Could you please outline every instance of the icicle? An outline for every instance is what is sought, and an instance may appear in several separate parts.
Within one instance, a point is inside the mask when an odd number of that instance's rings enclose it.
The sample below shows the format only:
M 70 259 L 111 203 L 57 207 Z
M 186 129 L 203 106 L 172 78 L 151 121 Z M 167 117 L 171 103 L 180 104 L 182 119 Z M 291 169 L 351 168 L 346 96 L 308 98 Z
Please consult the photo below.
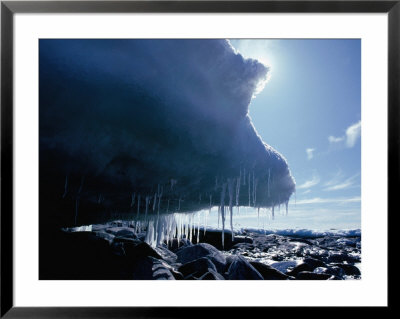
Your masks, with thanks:
M 194 241 L 193 237 L 195 236 L 195 229 L 196 231 L 194 216 L 192 218 L 192 227 L 191 225 L 192 229 L 192 240 Z
M 224 240 L 225 224 L 225 207 L 222 207 L 221 210 L 222 227 L 222 246 L 224 249 Z
M 153 228 L 153 232 L 152 241 L 154 246 L 156 246 L 157 245 L 158 235 L 157 236 L 158 230 L 158 222 L 159 221 L 155 220 Z
M 171 184 L 170 189 L 172 192 L 175 184 L 176 186 L 177 181 L 173 179 L 170 180 L 170 186 Z
M 155 231 L 154 232 L 154 236 L 153 240 L 155 244 L 155 246 L 157 246 L 159 239 L 159 221 L 157 218 L 155 222 L 155 228 L 154 226 Z
M 239 206 L 239 201 L 240 187 L 241 177 L 240 175 L 237 179 L 236 188 L 236 206 Z
M 184 216 L 183 228 L 182 231 L 183 229 L 183 234 L 184 238 L 188 239 L 187 238 L 187 228 L 188 230 L 187 223 L 188 223 L 186 213 Z
M 256 177 L 255 182 L 253 179 L 253 205 L 256 206 L 257 192 L 258 180 Z
M 265 218 L 263 218 L 263 226 L 264 236 L 266 234 L 265 227 Z
M 162 243 L 164 239 L 165 229 L 165 223 L 161 222 L 162 223 L 159 223 L 158 235 L 158 239 L 157 243 L 158 245 Z
M 259 222 L 260 212 L 260 208 L 259 206 L 257 210 L 258 218 L 258 223 L 257 226 L 258 224 L 257 228 L 259 226 Z
M 224 207 L 225 203 L 225 196 L 227 184 L 225 182 L 222 187 L 221 194 L 221 211 L 222 229 L 222 247 L 224 247 L 224 239 L 225 221 L 225 211 Z
M 150 231 L 151 231 L 150 228 L 150 222 L 148 222 L 147 227 L 147 229 L 145 237 L 145 242 L 148 243 L 149 243 Z
M 189 230 L 188 231 L 189 237 L 189 241 L 192 242 L 192 216 L 189 216 L 189 222 L 188 226 Z
M 134 206 L 136 193 L 132 193 L 134 194 L 131 194 L 131 203 L 130 207 L 132 208 Z
M 250 192 L 251 194 L 250 181 L 250 174 L 249 172 L 248 179 L 248 191 L 249 205 L 248 205 L 250 208 L 251 204 L 251 199 Z
M 145 220 L 147 219 L 148 209 L 149 204 L 150 200 L 150 196 L 146 196 L 145 201 Z
M 273 203 L 272 210 L 272 219 L 274 219 L 274 205 Z
M 172 232 L 171 227 L 171 221 L 170 216 L 168 216 L 166 225 L 165 229 L 164 240 L 165 241 L 167 246 L 168 246 L 169 239 Z
M 154 225 L 153 240 L 154 245 L 157 245 L 158 237 L 158 220 L 156 220 Z
M 252 184 L 252 194 L 253 206 L 255 206 L 255 200 L 254 202 L 255 196 L 255 182 L 254 171 L 253 169 L 252 176 L 253 177 Z
M 289 200 L 288 199 L 285 203 L 286 213 L 286 217 L 288 214 L 288 204 Z
M 206 211 L 204 211 L 204 224 L 203 229 L 204 227 L 203 231 L 203 235 L 207 234 L 206 233 L 207 223 L 207 216 L 208 212 Z
M 159 192 L 158 199 L 158 208 L 157 212 L 159 215 L 160 208 L 160 204 L 163 193 L 163 190 L 161 186 L 161 192 Z
M 155 230 L 154 235 L 155 233 L 154 240 L 157 246 L 159 239 L 160 227 L 159 227 L 160 225 L 159 220 L 159 216 L 157 216 L 155 226 Z
M 186 222 L 187 224 L 186 219 L 186 215 L 183 216 L 182 227 L 182 238 L 186 238 Z
M 197 235 L 197 243 L 199 243 L 199 238 L 200 234 L 199 236 L 200 232 L 200 213 L 198 213 L 198 220 Z
M 135 232 L 136 234 L 140 232 L 140 222 L 141 221 L 137 220 L 135 226 Z
M 140 203 L 141 195 L 139 194 L 138 196 L 137 207 L 138 205 L 137 210 L 137 214 L 136 218 L 138 219 L 140 212 Z
M 178 224 L 178 222 L 176 218 L 176 214 L 173 214 L 173 232 L 172 236 L 171 241 L 175 238 L 177 238 Z
M 230 223 L 232 235 L 232 241 L 234 240 L 233 223 L 233 195 L 234 179 L 229 179 L 228 182 L 229 203 L 230 217 Z
M 173 216 L 173 220 L 172 229 L 173 229 L 172 236 L 171 240 L 177 236 L 177 225 L 176 214 L 171 215 Z
M 193 238 L 195 230 L 195 226 L 194 217 L 192 213 L 191 219 L 190 234 L 190 242 L 193 242 Z
M 145 238 L 145 242 L 152 246 L 155 246 L 154 237 L 154 231 L 155 233 L 154 226 L 154 221 L 149 221 L 148 223 L 146 236 Z
M 181 227 L 181 232 L 180 230 L 181 236 L 181 238 L 184 238 L 185 236 L 185 216 L 182 216 Z
M 175 218 L 176 222 L 176 226 L 175 235 L 177 239 L 178 245 L 179 247 L 180 233 L 180 228 L 181 216 L 179 216 L 179 214 L 174 213 Z
M 188 239 L 189 239 L 189 232 L 190 218 L 189 219 L 187 215 L 185 218 L 185 222 L 187 218 L 188 220 L 185 224 L 185 238 Z
M 178 248 L 179 246 L 180 241 L 182 234 L 182 216 L 179 216 L 178 219 L 177 232 L 177 236 Z
M 221 210 L 221 206 L 218 206 L 218 222 L 217 227 L 219 230 L 220 220 Z
M 207 224 L 207 220 L 208 214 L 211 214 L 212 204 L 212 195 L 210 195 L 209 198 L 210 198 L 209 213 L 205 212 L 204 215 L 205 213 L 204 229 L 204 235 L 206 234 Z
M 270 167 L 268 170 L 268 185 L 267 183 L 268 191 L 268 197 L 270 197 Z
M 66 175 L 65 183 L 64 188 L 64 195 L 63 193 L 62 198 L 65 198 L 68 192 L 68 175 Z
M 176 231 L 176 222 L 175 215 L 171 215 L 170 220 L 171 218 L 170 231 L 170 232 L 168 240 L 167 247 L 171 242 L 174 237 L 175 239 Z
M 154 194 L 153 208 L 152 209 L 154 213 L 156 205 L 157 201 L 157 193 Z

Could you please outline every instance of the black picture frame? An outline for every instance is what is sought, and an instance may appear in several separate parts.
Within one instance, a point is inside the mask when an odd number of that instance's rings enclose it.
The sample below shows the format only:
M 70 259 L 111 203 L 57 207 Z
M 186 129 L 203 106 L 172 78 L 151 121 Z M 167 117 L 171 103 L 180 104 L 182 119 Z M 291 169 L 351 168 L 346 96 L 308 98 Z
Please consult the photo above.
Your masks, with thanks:
M 110 317 L 117 318 L 140 317 L 186 317 L 198 312 L 183 307 L 159 308 L 104 308 L 96 307 L 80 308 L 76 307 L 64 308 L 46 308 L 40 307 L 28 308 L 14 307 L 13 300 L 13 112 L 13 21 L 15 13 L 85 13 L 152 12 L 189 13 L 240 12 L 253 13 L 257 12 L 284 13 L 294 12 L 331 13 L 388 13 L 388 134 L 388 245 L 390 251 L 393 234 L 393 215 L 398 212 L 397 191 L 399 184 L 399 159 L 400 129 L 398 124 L 400 116 L 400 0 L 392 1 L 366 0 L 346 1 L 313 0 L 303 1 L 264 1 L 259 1 L 1 1 L 1 282 L 1 317 L 12 318 L 101 318 Z M 210 310 L 202 308 L 201 312 L 208 312 L 214 316 L 226 315 L 226 309 L 220 308 Z M 235 316 L 249 314 L 247 308 L 234 309 Z M 310 309 L 291 307 L 298 315 Z M 380 309 L 388 310 L 392 304 L 389 293 L 388 306 Z M 389 278 L 388 288 L 391 282 Z M 333 309 L 334 313 L 339 309 Z

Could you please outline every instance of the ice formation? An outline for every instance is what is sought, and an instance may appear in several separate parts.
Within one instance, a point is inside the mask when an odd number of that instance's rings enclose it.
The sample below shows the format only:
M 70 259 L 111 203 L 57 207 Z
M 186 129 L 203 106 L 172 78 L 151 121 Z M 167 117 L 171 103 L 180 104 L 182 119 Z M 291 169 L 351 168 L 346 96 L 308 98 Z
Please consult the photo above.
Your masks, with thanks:
M 220 178 L 216 190 L 219 191 L 219 199 L 218 203 L 213 201 L 213 194 L 208 195 L 208 199 L 207 208 L 199 209 L 199 211 L 194 213 L 190 211 L 181 213 L 180 208 L 181 197 L 177 198 L 172 198 L 173 192 L 167 192 L 165 199 L 163 195 L 164 184 L 157 184 L 157 192 L 152 195 L 131 194 L 131 201 L 130 206 L 135 207 L 136 211 L 133 220 L 126 222 L 127 226 L 132 227 L 138 235 L 145 232 L 145 241 L 149 244 L 154 247 L 163 243 L 168 245 L 174 237 L 179 240 L 185 238 L 195 243 L 200 242 L 201 231 L 204 236 L 207 230 L 207 219 L 213 207 L 218 207 L 219 218 L 221 219 L 222 240 L 222 246 L 224 246 L 227 199 L 230 217 L 230 229 L 233 241 L 235 233 L 239 230 L 233 228 L 233 207 L 236 206 L 239 210 L 240 204 L 240 188 L 251 186 L 251 198 L 255 200 L 251 204 L 256 204 L 257 182 L 257 178 L 253 178 L 253 171 L 247 175 L 248 181 L 244 186 L 240 177 L 242 173 L 240 170 L 238 177 L 233 177 L 226 179 Z M 273 202 L 271 206 L 268 210 L 259 206 L 253 208 L 257 210 L 258 225 L 259 225 L 260 214 L 269 214 L 270 218 L 274 219 L 276 206 L 280 207 L 280 202 Z M 72 231 L 90 231 L 92 226 L 80 226 L 72 229 Z M 170 200 L 177 200 L 178 206 L 170 212 Z M 285 206 L 285 213 L 288 214 L 288 200 L 284 202 Z M 262 228 L 265 233 L 265 221 L 263 218 Z M 145 214 L 140 214 L 141 206 L 144 210 Z M 149 213 L 149 207 L 152 207 L 154 213 Z M 78 195 L 82 190 L 82 186 L 78 190 Z M 245 202 L 248 200 L 247 195 L 241 195 L 246 197 Z M 270 176 L 269 174 L 265 176 L 269 180 Z M 203 207 L 200 200 L 199 205 Z M 140 200 L 144 197 L 144 201 Z
M 220 191 L 218 203 L 213 202 L 213 194 L 209 195 L 208 209 L 202 209 L 195 213 L 191 212 L 180 212 L 180 206 L 181 198 L 177 198 L 178 204 L 175 210 L 169 211 L 171 198 L 163 199 L 163 185 L 158 184 L 157 191 L 153 196 L 149 195 L 145 196 L 145 214 L 140 216 L 141 194 L 137 194 L 137 211 L 136 218 L 130 222 L 137 233 L 144 231 L 146 232 L 145 241 L 151 245 L 156 246 L 164 243 L 168 244 L 174 238 L 180 239 L 185 238 L 196 243 L 200 241 L 200 230 L 205 236 L 207 229 L 207 218 L 213 207 L 217 206 L 219 218 L 221 221 L 222 239 L 222 246 L 224 245 L 226 212 L 227 207 L 226 203 L 227 197 L 230 217 L 230 229 L 233 241 L 236 229 L 233 226 L 233 207 L 236 206 L 239 210 L 240 204 L 240 188 L 251 186 L 251 198 L 255 200 L 251 204 L 256 204 L 257 182 L 257 178 L 252 179 L 253 173 L 249 173 L 246 185 L 241 184 L 240 172 L 238 177 L 234 177 L 226 179 L 220 179 L 216 190 Z M 274 202 L 270 208 L 270 218 L 274 219 L 276 206 L 280 210 L 280 202 Z M 259 224 L 260 214 L 268 214 L 268 210 L 258 206 L 254 207 L 257 211 L 258 224 Z M 157 213 L 148 214 L 148 208 L 153 197 L 153 210 L 158 206 Z M 288 200 L 284 202 L 285 206 L 285 213 L 288 214 Z M 262 227 L 265 233 L 265 223 L 264 219 Z M 270 176 L 269 174 L 265 177 L 269 180 Z M 166 205 L 166 209 L 163 209 L 163 205 Z M 201 199 L 199 203 L 201 206 Z
M 107 221 L 114 212 L 135 216 L 137 231 L 147 229 L 146 240 L 152 243 L 173 236 L 183 236 L 197 240 L 200 220 L 189 214 L 218 206 L 219 221 L 224 237 L 227 213 L 229 209 L 229 229 L 233 231 L 234 207 L 271 208 L 273 218 L 275 206 L 286 205 L 295 189 L 295 183 L 285 158 L 262 140 L 255 130 L 248 113 L 250 103 L 259 84 L 265 80 L 269 69 L 256 60 L 243 58 L 224 40 L 48 40 L 39 41 L 39 105 L 40 198 L 42 216 L 50 216 L 65 227 L 102 220 Z M 176 217 L 177 213 L 187 214 L 183 221 Z M 205 229 L 208 216 L 204 216 Z
M 232 235 L 232 241 L 234 236 L 233 231 L 233 199 L 234 179 L 229 179 L 228 182 L 229 203 L 230 219 L 230 224 Z
M 139 217 L 140 211 L 140 206 L 141 202 L 140 201 L 141 197 L 140 193 L 138 196 L 137 207 L 137 219 Z
M 227 183 L 223 183 L 221 191 L 221 196 L 220 209 L 222 225 L 222 246 L 224 246 L 224 241 L 225 223 L 225 198 Z

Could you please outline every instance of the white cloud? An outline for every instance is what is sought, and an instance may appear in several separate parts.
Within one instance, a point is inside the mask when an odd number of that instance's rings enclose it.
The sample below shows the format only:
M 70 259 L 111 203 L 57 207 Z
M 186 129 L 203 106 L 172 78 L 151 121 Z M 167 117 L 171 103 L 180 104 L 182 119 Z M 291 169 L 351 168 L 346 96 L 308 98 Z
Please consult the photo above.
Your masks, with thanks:
M 361 135 L 361 121 L 356 122 L 358 123 L 353 124 L 346 129 L 346 131 L 345 135 L 338 137 L 333 136 L 329 136 L 328 139 L 331 144 L 339 143 L 345 141 L 346 147 L 350 148 L 354 147 Z
M 311 180 L 309 180 L 300 185 L 295 188 L 300 189 L 307 189 L 312 187 L 316 185 L 320 182 L 320 180 L 318 176 L 314 175 Z
M 339 137 L 329 136 L 328 139 L 330 143 L 338 143 L 344 140 L 344 135 L 343 137 Z
M 307 158 L 308 160 L 312 159 L 314 155 L 313 152 L 316 150 L 313 148 L 307 148 L 306 150 Z
M 353 185 L 353 183 L 349 181 L 347 181 L 343 182 L 344 183 L 334 185 L 325 189 L 327 191 L 339 190 L 348 188 Z
M 296 201 L 296 205 L 315 204 L 338 203 L 336 204 L 352 203 L 361 202 L 361 197 L 359 196 L 355 196 L 357 197 L 345 198 L 319 198 L 319 197 L 308 199 L 300 200 Z
M 335 177 L 335 179 L 330 181 L 325 184 L 325 186 L 330 186 L 326 188 L 325 187 L 324 191 L 332 191 L 346 189 L 354 186 L 355 180 L 359 175 L 360 174 L 357 174 L 343 181 L 338 181 Z
M 341 169 L 338 169 L 338 170 L 330 180 L 324 183 L 324 186 L 331 186 L 340 183 L 342 179 L 343 181 L 344 175 Z
M 347 128 L 346 133 L 346 143 L 347 147 L 351 148 L 354 147 L 354 146 L 361 135 L 361 121 L 360 121 L 356 123 Z

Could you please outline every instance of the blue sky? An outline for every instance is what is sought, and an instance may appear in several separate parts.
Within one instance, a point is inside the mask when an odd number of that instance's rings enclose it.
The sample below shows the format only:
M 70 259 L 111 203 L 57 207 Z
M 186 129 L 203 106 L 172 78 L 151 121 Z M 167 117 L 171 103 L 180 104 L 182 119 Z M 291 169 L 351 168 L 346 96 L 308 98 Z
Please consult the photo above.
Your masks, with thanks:
M 249 113 L 259 134 L 265 142 L 272 146 L 285 156 L 297 184 L 296 201 L 292 196 L 288 216 L 277 215 L 275 220 L 266 222 L 267 228 L 311 228 L 315 229 L 344 228 L 361 228 L 361 222 L 361 100 L 361 40 L 231 40 L 231 45 L 246 57 L 255 58 L 270 66 L 270 77 L 263 90 L 252 100 Z M 241 216 L 235 223 L 253 224 L 260 221 L 251 221 Z M 257 213 L 249 209 L 247 214 L 249 218 Z

